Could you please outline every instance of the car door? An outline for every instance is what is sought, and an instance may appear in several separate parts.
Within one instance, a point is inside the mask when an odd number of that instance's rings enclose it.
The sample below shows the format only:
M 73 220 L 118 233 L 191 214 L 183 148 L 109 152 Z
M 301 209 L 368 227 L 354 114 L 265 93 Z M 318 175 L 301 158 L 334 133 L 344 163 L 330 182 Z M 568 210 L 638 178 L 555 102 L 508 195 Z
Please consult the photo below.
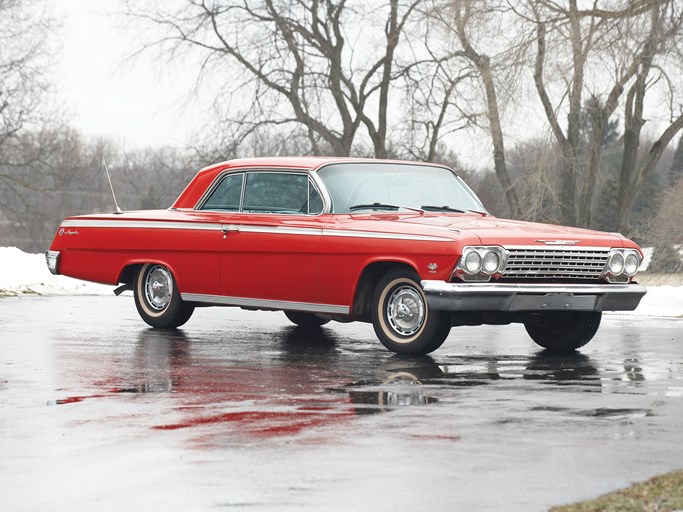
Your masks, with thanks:
M 271 307 L 279 309 L 310 309 L 305 305 L 321 303 L 319 280 L 319 249 L 322 232 L 321 224 L 317 214 L 322 212 L 322 199 L 306 172 L 262 170 L 245 172 L 244 176 L 240 210 L 223 227 L 223 239 L 219 249 L 220 278 L 224 296 L 239 299 L 235 303 L 257 307 Z

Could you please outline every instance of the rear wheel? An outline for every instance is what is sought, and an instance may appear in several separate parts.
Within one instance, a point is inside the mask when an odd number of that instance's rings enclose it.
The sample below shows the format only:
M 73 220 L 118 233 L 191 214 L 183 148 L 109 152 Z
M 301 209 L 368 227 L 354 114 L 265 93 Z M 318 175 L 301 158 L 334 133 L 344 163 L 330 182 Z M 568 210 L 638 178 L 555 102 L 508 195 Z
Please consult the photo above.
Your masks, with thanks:
M 302 312 L 294 311 L 284 311 L 285 314 L 290 321 L 297 325 L 304 327 L 316 327 L 321 326 L 326 324 L 330 321 L 329 319 L 321 318 L 311 313 Z
M 384 346 L 395 353 L 411 355 L 422 355 L 434 351 L 442 345 L 451 329 L 450 315 L 446 312 L 431 310 L 419 282 L 419 277 L 414 271 L 403 269 L 391 270 L 381 278 L 374 293 L 372 307 L 372 323 L 377 336 Z
M 526 329 L 531 338 L 539 345 L 551 351 L 562 352 L 568 352 L 573 351 L 587 344 L 595 336 L 600 324 L 602 312 L 552 312 L 536 315 L 524 323 Z
M 175 280 L 171 272 L 167 267 L 157 264 L 144 264 L 136 275 L 134 285 L 134 294 L 136 307 L 142 319 L 150 326 L 160 328 L 176 328 L 186 323 L 192 315 L 194 308 L 194 304 L 182 301 Z

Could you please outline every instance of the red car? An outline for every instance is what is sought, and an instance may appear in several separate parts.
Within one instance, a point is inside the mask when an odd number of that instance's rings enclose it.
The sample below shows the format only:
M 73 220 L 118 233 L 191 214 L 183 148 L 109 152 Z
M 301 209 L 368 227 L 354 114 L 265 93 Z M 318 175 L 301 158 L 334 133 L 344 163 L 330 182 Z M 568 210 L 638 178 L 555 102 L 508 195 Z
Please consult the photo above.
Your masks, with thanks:
M 501 219 L 488 214 L 474 193 L 450 168 L 430 163 L 312 157 L 293 158 L 260 158 L 229 161 L 201 169 L 169 210 L 120 212 L 69 217 L 63 221 L 45 258 L 52 273 L 119 286 L 114 293 L 131 289 L 141 318 L 155 328 L 176 328 L 187 322 L 196 306 L 235 306 L 249 309 L 282 310 L 294 324 L 317 327 L 331 320 L 371 322 L 380 341 L 391 351 L 404 354 L 426 354 L 440 347 L 453 326 L 522 322 L 534 342 L 550 350 L 574 350 L 591 340 L 599 326 L 603 310 L 635 310 L 646 289 L 633 281 L 643 256 L 637 245 L 619 234 Z

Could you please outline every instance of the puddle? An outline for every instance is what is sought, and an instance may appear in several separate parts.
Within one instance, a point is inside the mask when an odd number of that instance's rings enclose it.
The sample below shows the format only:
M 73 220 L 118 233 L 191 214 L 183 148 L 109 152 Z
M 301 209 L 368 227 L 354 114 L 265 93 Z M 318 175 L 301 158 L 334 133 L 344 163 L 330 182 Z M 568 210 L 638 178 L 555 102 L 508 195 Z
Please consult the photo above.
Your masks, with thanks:
M 633 419 L 656 416 L 654 412 L 650 409 L 630 408 L 608 408 L 580 409 L 563 407 L 545 406 L 531 408 L 532 411 L 539 412 L 562 413 L 582 417 L 590 417 L 610 419 L 616 420 Z

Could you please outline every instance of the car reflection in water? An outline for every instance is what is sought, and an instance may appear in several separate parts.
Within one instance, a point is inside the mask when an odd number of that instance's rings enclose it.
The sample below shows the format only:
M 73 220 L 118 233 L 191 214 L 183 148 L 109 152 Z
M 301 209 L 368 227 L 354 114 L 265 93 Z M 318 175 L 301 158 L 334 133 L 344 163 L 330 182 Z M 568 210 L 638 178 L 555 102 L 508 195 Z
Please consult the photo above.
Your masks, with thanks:
M 162 331 L 149 329 L 141 331 L 125 376 L 111 374 L 122 366 L 102 367 L 96 393 L 57 400 L 56 404 L 72 404 L 91 398 L 157 393 L 164 397 L 153 400 L 157 407 L 139 413 L 148 414 L 149 427 L 159 431 L 189 430 L 203 445 L 219 438 L 252 436 L 257 438 L 293 435 L 350 421 L 357 416 L 415 407 L 452 406 L 459 396 L 459 390 L 481 386 L 516 386 L 535 391 L 557 386 L 573 386 L 577 392 L 608 392 L 604 377 L 589 357 L 579 354 L 557 356 L 543 351 L 530 356 L 496 355 L 454 355 L 440 358 L 438 363 L 429 356 L 407 357 L 350 349 L 348 340 L 338 344 L 334 332 L 323 328 L 286 327 L 276 334 L 276 339 L 259 342 L 259 333 L 254 334 L 255 346 L 249 338 L 231 346 L 202 334 L 189 339 L 181 330 Z M 630 375 L 638 362 L 632 359 L 626 372 Z
M 388 390 L 380 389 L 373 391 L 358 391 L 352 390 L 348 392 L 353 404 L 371 406 L 373 407 L 360 407 L 355 409 L 358 414 L 367 414 L 371 413 L 384 412 L 393 408 L 409 406 L 419 406 L 436 403 L 438 399 L 434 397 L 426 396 L 424 385 L 411 374 L 403 372 L 389 379 L 383 384 L 390 388 Z

